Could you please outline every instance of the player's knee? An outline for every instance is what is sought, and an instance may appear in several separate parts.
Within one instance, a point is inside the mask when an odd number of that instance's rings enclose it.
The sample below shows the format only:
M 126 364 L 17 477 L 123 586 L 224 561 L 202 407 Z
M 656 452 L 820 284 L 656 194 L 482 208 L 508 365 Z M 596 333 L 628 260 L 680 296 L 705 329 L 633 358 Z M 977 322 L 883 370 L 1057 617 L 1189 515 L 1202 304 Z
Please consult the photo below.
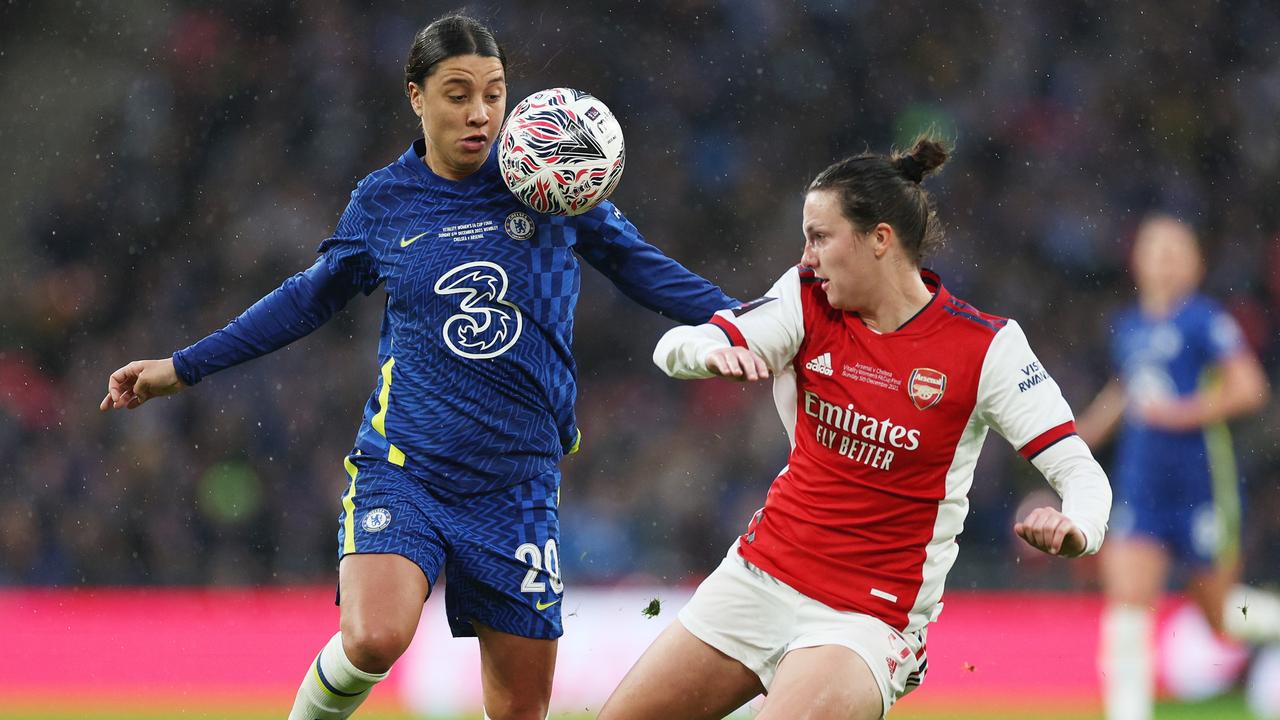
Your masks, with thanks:
M 549 705 L 548 699 L 507 697 L 508 698 L 486 698 L 485 705 L 486 716 L 492 720 L 547 720 Z
M 362 671 L 375 674 L 386 672 L 405 651 L 413 637 L 412 633 L 374 621 L 344 623 L 342 630 L 343 648 L 352 664 Z

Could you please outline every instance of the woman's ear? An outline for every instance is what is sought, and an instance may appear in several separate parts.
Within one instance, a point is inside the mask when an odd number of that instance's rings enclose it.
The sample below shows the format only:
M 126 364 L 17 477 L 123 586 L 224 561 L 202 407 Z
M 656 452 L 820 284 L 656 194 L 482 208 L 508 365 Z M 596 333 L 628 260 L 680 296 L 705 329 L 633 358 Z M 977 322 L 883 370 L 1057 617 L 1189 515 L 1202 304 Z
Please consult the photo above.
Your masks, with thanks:
M 416 116 L 421 118 L 423 111 L 423 106 L 424 99 L 422 89 L 415 83 L 409 82 L 406 91 L 410 100 L 411 108 Z
M 871 234 L 871 239 L 873 243 L 873 251 L 876 258 L 879 259 L 885 256 L 896 237 L 896 233 L 891 225 L 881 222 L 876 225 Z

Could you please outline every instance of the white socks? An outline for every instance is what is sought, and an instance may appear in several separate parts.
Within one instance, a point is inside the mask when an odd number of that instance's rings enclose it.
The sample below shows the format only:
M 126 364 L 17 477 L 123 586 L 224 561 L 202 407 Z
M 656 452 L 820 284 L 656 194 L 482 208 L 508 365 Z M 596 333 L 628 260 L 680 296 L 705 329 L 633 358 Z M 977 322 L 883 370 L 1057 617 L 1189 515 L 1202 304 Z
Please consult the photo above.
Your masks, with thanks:
M 1107 720 L 1151 720 L 1154 712 L 1155 678 L 1153 639 L 1154 613 L 1149 609 L 1123 605 L 1108 605 L 1104 610 L 1101 642 L 1103 686 Z
M 1144 608 L 1115 604 L 1105 607 L 1102 621 L 1101 666 L 1107 720 L 1149 720 L 1153 717 L 1155 689 L 1154 611 Z M 1280 642 L 1280 595 L 1238 584 L 1229 593 L 1223 615 L 1223 628 L 1228 635 L 1237 640 L 1253 645 Z
M 329 641 L 309 668 L 297 694 L 293 708 L 288 716 L 289 720 L 343 720 L 349 717 L 368 696 L 370 687 L 387 677 L 387 673 L 375 674 L 365 672 L 355 667 L 346 656 L 342 646 L 341 633 L 337 633 Z
M 1226 633 L 1236 639 L 1249 644 L 1260 644 L 1280 642 L 1280 598 L 1272 593 L 1237 584 L 1228 595 L 1226 605 L 1223 611 L 1223 627 Z

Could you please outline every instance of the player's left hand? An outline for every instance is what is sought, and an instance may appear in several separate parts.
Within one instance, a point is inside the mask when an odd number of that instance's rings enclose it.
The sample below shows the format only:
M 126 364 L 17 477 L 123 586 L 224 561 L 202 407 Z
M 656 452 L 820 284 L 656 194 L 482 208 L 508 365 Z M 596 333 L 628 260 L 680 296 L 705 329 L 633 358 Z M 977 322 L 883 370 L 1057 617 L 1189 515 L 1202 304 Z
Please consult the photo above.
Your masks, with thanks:
M 1031 511 L 1024 520 L 1014 524 L 1014 532 L 1029 545 L 1047 554 L 1074 557 L 1084 553 L 1087 543 L 1084 533 L 1077 525 L 1059 511 L 1050 507 L 1040 507 Z

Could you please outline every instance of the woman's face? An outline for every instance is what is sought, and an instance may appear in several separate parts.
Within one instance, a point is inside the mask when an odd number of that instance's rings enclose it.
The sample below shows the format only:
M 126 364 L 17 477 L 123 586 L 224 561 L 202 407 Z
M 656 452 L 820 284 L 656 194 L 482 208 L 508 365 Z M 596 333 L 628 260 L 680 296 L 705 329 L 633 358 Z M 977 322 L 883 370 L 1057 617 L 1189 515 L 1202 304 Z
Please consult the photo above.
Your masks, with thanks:
M 426 144 L 426 163 L 440 177 L 456 180 L 464 178 L 478 170 L 487 158 L 504 118 L 506 95 L 505 75 L 500 59 L 475 55 L 459 55 L 444 60 L 437 64 L 422 86 L 409 83 L 410 101 L 415 113 L 421 117 Z
M 1191 293 L 1199 284 L 1203 270 L 1201 256 L 1193 233 L 1187 226 L 1171 218 L 1156 218 L 1144 222 L 1138 231 L 1133 252 L 1133 273 L 1140 293 L 1180 297 Z
M 806 196 L 803 212 L 803 231 L 805 242 L 802 264 L 812 268 L 822 281 L 822 287 L 831 306 L 836 309 L 857 311 L 862 308 L 874 282 L 875 252 L 871 239 L 858 232 L 842 212 L 839 193 L 828 190 L 816 190 Z

